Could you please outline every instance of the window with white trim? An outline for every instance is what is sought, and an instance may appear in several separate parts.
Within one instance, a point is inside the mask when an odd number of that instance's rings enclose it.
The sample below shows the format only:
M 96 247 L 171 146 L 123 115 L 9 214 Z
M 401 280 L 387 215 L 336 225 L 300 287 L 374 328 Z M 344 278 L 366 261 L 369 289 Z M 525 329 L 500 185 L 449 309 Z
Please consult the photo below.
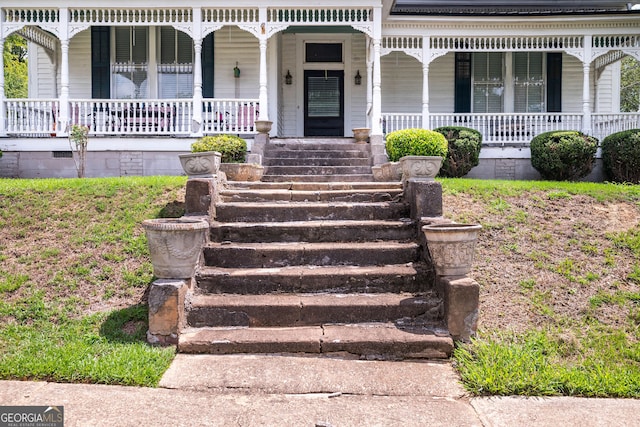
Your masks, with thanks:
M 524 112 L 544 112 L 545 86 L 543 55 L 541 52 L 513 52 L 513 59 L 514 102 L 514 111 L 519 113 Z
M 112 84 L 113 98 L 122 99 L 142 99 L 148 97 L 148 27 L 115 27 L 115 45 L 114 61 L 112 64 Z
M 503 111 L 504 80 L 503 73 L 503 54 L 498 52 L 479 52 L 473 54 L 472 64 L 473 70 L 472 97 L 473 113 L 498 113 Z
M 189 98 L 193 96 L 193 64 L 194 60 L 193 45 L 192 39 L 186 34 L 171 27 L 160 27 L 158 31 L 159 46 L 158 81 L 158 94 L 160 98 Z

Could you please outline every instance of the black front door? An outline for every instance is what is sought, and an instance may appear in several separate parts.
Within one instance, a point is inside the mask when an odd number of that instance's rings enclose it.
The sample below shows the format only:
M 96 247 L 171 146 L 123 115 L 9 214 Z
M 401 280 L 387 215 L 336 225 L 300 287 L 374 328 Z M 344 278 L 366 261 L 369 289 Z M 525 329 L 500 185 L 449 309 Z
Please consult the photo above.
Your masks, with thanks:
M 304 103 L 305 107 L 304 116 L 304 130 L 305 136 L 344 136 L 344 73 L 342 70 L 336 71 L 310 70 L 306 70 L 304 74 L 304 84 L 305 96 Z

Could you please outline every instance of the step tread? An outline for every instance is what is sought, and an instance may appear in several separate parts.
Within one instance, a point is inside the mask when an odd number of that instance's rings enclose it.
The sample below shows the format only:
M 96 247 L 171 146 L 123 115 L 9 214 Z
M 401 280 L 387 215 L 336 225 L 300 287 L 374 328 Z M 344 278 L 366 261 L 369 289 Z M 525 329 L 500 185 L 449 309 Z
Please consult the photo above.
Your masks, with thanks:
M 336 293 L 310 293 L 306 294 L 295 293 L 289 294 L 244 295 L 230 294 L 197 294 L 192 297 L 191 304 L 193 308 L 217 306 L 234 307 L 292 306 L 296 307 L 315 306 L 326 306 L 330 307 L 343 306 L 365 306 L 370 307 L 412 305 L 425 305 L 434 298 L 434 295 L 422 296 L 411 293 L 377 293 L 373 294 L 365 293 L 352 294 Z
M 230 268 L 207 266 L 201 267 L 198 274 L 200 276 L 211 276 L 215 275 L 234 276 L 262 276 L 266 275 L 270 276 L 277 275 L 282 276 L 305 277 L 323 276 L 366 275 L 376 274 L 389 275 L 414 275 L 418 273 L 412 262 L 401 265 L 394 264 L 375 266 L 311 266 L 307 265 L 299 266 L 272 267 L 262 268 Z
M 280 182 L 284 181 L 303 182 L 319 182 L 323 181 L 344 182 L 356 181 L 369 182 L 373 180 L 373 174 L 341 174 L 319 175 L 273 175 L 265 174 L 262 178 L 262 182 Z
M 360 189 L 349 189 L 343 190 L 339 189 L 331 190 L 301 190 L 279 189 L 224 189 L 219 192 L 220 195 L 231 196 L 237 194 L 241 195 L 244 194 L 262 194 L 266 195 L 279 194 L 343 194 L 370 194 L 389 193 L 400 194 L 403 190 L 399 188 L 375 188 L 371 189 L 365 188 Z
M 211 228 L 251 228 L 268 226 L 269 227 L 296 228 L 303 228 L 301 229 L 324 227 L 336 228 L 345 227 L 368 227 L 377 228 L 381 227 L 400 228 L 409 227 L 413 226 L 413 221 L 408 217 L 403 219 L 391 220 L 321 220 L 293 221 L 271 222 L 267 221 L 247 222 L 242 221 L 238 222 L 221 222 L 215 221 L 211 222 Z
M 448 358 L 453 350 L 453 341 L 444 328 L 433 327 L 402 329 L 392 323 L 364 323 L 360 324 L 339 325 L 333 324 L 315 326 L 255 328 L 241 327 L 216 327 L 188 328 L 179 336 L 178 351 L 185 353 L 208 353 L 219 354 L 242 353 L 348 353 L 366 356 L 389 358 Z
M 402 202 L 363 202 L 333 201 L 312 202 L 304 201 L 293 201 L 284 203 L 271 201 L 267 202 L 258 201 L 260 202 L 222 202 L 217 204 L 217 206 L 245 208 L 283 209 L 282 208 L 290 209 L 295 208 L 305 209 L 312 208 L 323 208 L 351 206 L 354 205 L 364 207 L 387 207 L 391 205 L 406 205 Z
M 205 245 L 206 248 L 223 249 L 230 247 L 252 250 L 282 250 L 284 251 L 295 250 L 320 251 L 345 249 L 362 250 L 372 250 L 379 249 L 383 250 L 392 249 L 415 249 L 419 247 L 418 243 L 411 241 L 396 241 L 389 240 L 385 241 L 365 242 L 227 242 L 210 242 Z
M 277 182 L 248 181 L 235 181 L 227 183 L 226 188 L 230 190 L 236 189 L 255 190 L 259 189 L 268 190 L 284 189 L 294 191 L 313 191 L 336 190 L 348 190 L 375 189 L 384 190 L 389 189 L 402 190 L 403 186 L 401 182 L 396 181 L 380 182 L 365 181 L 361 182 L 346 181 L 324 182 L 312 182 L 314 181 L 304 182 L 287 181 Z

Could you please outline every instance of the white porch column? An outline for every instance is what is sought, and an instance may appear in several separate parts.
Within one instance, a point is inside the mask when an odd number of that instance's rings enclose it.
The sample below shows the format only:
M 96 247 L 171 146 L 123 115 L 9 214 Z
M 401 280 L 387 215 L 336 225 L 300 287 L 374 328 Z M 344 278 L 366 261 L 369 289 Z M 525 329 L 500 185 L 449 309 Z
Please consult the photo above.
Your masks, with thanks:
M 193 12 L 192 25 L 194 49 L 193 89 L 193 99 L 192 134 L 197 137 L 203 135 L 202 126 L 203 119 L 202 112 L 203 111 L 202 104 L 203 100 L 202 87 L 202 44 L 203 40 L 201 23 L 202 19 L 201 8 L 194 7 Z
M 592 51 L 592 35 L 585 35 L 584 40 L 583 74 L 583 122 L 581 131 L 586 134 L 591 134 L 591 117 L 590 94 L 590 71 Z
M 6 136 L 7 132 L 5 118 L 6 114 L 5 99 L 5 81 L 4 72 L 0 72 L 0 136 Z M 0 55 L 0 70 L 4 70 L 4 55 Z M 4 52 L 4 46 L 5 38 L 0 37 L 0 47 Z
M 267 80 L 267 39 L 265 35 L 261 35 L 259 39 L 260 60 L 259 65 L 259 120 L 269 120 L 268 115 L 268 103 Z
M 373 63 L 368 56 L 365 64 L 367 68 L 366 75 L 366 127 L 371 128 L 372 119 L 371 115 L 372 111 L 373 93 L 372 95 L 373 77 L 372 75 L 373 71 Z M 367 53 L 367 57 L 369 54 L 369 49 L 366 49 Z
M 58 129 L 58 136 L 67 136 L 69 124 L 69 44 L 69 39 L 61 40 L 61 88 L 59 100 L 60 104 L 59 106 Z
M 66 137 L 69 131 L 69 51 L 68 20 L 68 8 L 60 8 L 59 12 L 59 16 L 61 52 L 61 87 L 59 99 L 60 104 L 59 107 L 58 128 L 59 130 L 57 135 Z
M 202 136 L 202 124 L 203 120 L 202 113 L 203 108 L 202 107 L 203 98 L 202 87 L 202 38 L 194 38 L 194 64 L 193 77 L 194 81 L 193 96 L 193 106 L 192 129 L 194 136 Z
M 374 11 L 373 50 L 373 79 L 372 102 L 372 136 L 377 136 L 382 137 L 381 90 L 381 39 L 382 27 L 381 25 L 382 19 L 380 6 L 373 9 Z
M 423 85 L 422 108 L 422 128 L 426 129 L 430 129 L 429 110 L 429 68 L 431 60 L 430 43 L 430 36 L 423 36 L 423 56 L 422 60 L 423 74 Z

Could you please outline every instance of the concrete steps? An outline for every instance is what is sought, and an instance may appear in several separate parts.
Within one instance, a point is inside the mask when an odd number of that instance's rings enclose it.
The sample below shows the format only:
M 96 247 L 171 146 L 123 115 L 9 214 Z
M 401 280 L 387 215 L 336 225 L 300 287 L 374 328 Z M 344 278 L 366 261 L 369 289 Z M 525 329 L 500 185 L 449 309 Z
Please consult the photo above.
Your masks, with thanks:
M 409 218 L 397 220 L 327 220 L 272 222 L 224 222 L 226 223 L 216 222 L 211 225 L 210 232 L 210 240 L 216 242 L 253 242 L 257 237 L 262 242 L 332 242 L 349 241 L 354 242 L 388 240 L 406 241 L 417 237 L 415 226 Z
M 304 265 L 324 266 L 333 265 L 382 265 L 411 263 L 418 258 L 419 244 L 412 242 L 383 241 L 379 242 L 280 242 L 258 243 L 212 242 L 206 245 L 204 249 L 204 265 L 228 268 L 265 268 Z
M 187 298 L 185 317 L 188 327 L 179 335 L 179 352 L 220 354 L 233 353 L 280 353 L 351 354 L 366 358 L 447 358 L 453 350 L 453 341 L 444 326 L 443 298 L 435 288 L 435 275 L 424 263 L 416 226 L 405 203 L 401 184 L 371 182 L 368 145 L 333 140 L 271 142 L 265 149 L 264 162 L 266 172 L 261 182 L 232 182 L 219 192 L 208 242 L 203 248 L 202 265 L 196 274 L 196 285 Z
M 192 299 L 188 319 L 189 324 L 196 327 L 231 327 L 235 326 L 260 327 L 316 326 L 332 323 L 343 324 L 370 322 L 393 322 L 408 318 L 420 318 L 423 323 L 430 322 L 434 323 L 438 321 L 440 305 L 438 299 L 432 295 L 417 296 L 405 293 L 379 293 L 377 294 L 281 294 L 259 295 L 197 295 Z
M 399 218 L 405 218 L 409 216 L 408 206 L 402 203 L 384 202 L 349 203 L 341 202 L 320 202 L 316 203 L 308 202 L 277 203 L 273 202 L 252 202 L 234 203 L 221 203 L 216 206 L 216 220 L 223 222 L 237 221 L 248 222 L 272 222 L 334 220 L 391 220 Z
M 445 331 L 423 329 L 419 331 L 411 329 L 403 329 L 394 324 L 384 323 L 373 324 L 327 325 L 319 326 L 264 328 L 228 327 L 216 328 L 212 327 L 187 329 L 181 334 L 178 351 L 185 353 L 233 354 L 238 353 L 269 353 L 345 354 L 359 354 L 369 359 L 446 358 L 453 352 L 453 342 Z
M 319 181 L 372 181 L 370 154 L 370 147 L 366 144 L 355 144 L 352 139 L 320 139 L 305 141 L 295 139 L 277 141 L 268 145 L 265 149 L 263 163 L 266 168 L 263 181 L 276 182 L 283 180 L 302 181 L 306 180 Z
M 369 266 L 315 266 L 311 265 L 283 267 L 249 268 L 236 268 L 202 267 L 196 277 L 199 291 L 206 293 L 249 294 L 288 293 L 368 293 L 391 292 L 412 292 L 417 293 L 427 291 L 433 278 L 418 265 L 405 264 L 401 265 Z

